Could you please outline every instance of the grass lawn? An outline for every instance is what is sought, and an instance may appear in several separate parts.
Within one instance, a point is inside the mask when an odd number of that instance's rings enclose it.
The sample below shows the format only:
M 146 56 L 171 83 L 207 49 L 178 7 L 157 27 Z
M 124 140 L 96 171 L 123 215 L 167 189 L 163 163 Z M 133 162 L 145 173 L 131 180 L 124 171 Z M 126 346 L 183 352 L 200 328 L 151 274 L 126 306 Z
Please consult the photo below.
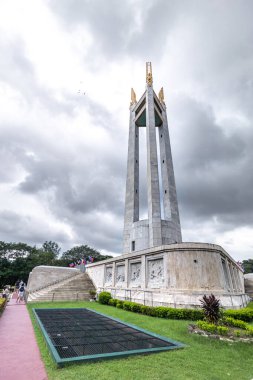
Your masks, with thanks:
M 82 379 L 93 380 L 221 380 L 225 379 L 238 380 L 253 380 L 253 345 L 248 343 L 232 342 L 225 342 L 187 333 L 188 321 L 180 321 L 149 317 L 92 302 L 51 302 L 49 303 L 30 303 L 28 306 L 43 360 L 45 364 L 49 380 L 77 380 Z M 74 364 L 61 368 L 57 368 L 47 348 L 46 344 L 32 313 L 33 306 L 39 308 L 87 307 L 132 324 L 186 344 L 186 348 L 154 354 L 133 356 L 126 358 L 82 364 Z M 253 303 L 249 306 L 253 308 Z

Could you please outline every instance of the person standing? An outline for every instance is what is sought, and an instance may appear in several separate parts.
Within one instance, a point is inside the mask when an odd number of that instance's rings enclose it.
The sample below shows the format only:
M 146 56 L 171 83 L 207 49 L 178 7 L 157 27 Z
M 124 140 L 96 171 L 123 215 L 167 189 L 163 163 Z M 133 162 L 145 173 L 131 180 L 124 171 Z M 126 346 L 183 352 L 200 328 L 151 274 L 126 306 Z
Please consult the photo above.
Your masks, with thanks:
M 25 283 L 21 280 L 19 284 L 18 296 L 16 302 L 16 303 L 20 303 L 19 302 L 24 300 L 25 290 Z

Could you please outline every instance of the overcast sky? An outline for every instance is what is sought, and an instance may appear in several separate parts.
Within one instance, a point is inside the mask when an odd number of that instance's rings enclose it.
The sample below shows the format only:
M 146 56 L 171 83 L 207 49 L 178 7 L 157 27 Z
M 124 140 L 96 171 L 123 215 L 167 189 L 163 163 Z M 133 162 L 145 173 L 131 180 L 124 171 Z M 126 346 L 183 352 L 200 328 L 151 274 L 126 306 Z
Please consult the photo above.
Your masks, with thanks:
M 155 92 L 163 86 L 167 109 L 183 237 L 183 241 L 217 243 L 237 260 L 253 258 L 253 21 L 253 1 L 249 0 L 184 0 L 127 0 L 123 1 L 109 0 L 0 0 L 0 240 L 40 245 L 46 240 L 54 240 L 65 250 L 76 245 L 87 244 L 105 253 L 121 253 L 124 207 L 130 92 L 132 86 L 139 99 L 145 89 L 145 61 L 152 61 Z

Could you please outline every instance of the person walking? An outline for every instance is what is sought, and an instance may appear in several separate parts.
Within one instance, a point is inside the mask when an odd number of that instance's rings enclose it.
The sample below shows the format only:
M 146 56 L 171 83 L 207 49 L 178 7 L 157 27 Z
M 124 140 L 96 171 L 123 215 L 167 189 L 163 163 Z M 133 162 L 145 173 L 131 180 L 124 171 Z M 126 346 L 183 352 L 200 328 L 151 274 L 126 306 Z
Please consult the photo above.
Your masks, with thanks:
M 15 292 L 18 294 L 19 287 L 20 281 L 19 279 L 18 279 L 15 284 Z
M 21 302 L 19 301 L 24 301 L 25 289 L 25 283 L 21 280 L 19 284 L 18 296 L 16 302 L 17 303 Z

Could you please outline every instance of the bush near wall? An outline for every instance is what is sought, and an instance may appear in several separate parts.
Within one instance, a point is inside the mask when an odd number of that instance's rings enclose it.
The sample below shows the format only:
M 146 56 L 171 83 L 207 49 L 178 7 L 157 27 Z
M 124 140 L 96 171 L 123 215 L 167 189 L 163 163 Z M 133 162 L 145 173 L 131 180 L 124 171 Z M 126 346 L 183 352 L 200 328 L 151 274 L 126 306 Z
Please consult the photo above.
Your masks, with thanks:
M 103 292 L 99 293 L 98 299 L 99 303 L 104 304 L 108 304 L 111 298 L 112 298 L 110 293 L 108 292 Z
M 146 315 L 155 317 L 173 319 L 177 319 L 194 320 L 203 319 L 203 313 L 201 309 L 179 309 L 167 307 L 156 307 L 148 306 L 133 302 L 120 300 L 111 298 L 107 295 L 105 299 L 103 294 L 109 292 L 101 292 L 99 296 L 99 302 L 105 304 L 126 310 L 126 311 L 130 311 Z M 102 298 L 103 302 L 100 301 Z
M 253 309 L 247 308 L 243 308 L 245 309 L 235 310 L 225 310 L 223 314 L 224 314 L 225 317 L 230 317 L 232 318 L 241 320 L 247 322 L 251 322 L 253 319 Z
M 146 315 L 155 317 L 171 319 L 192 320 L 204 320 L 204 314 L 202 309 L 191 309 L 175 308 L 159 306 L 157 307 L 148 306 L 141 304 L 129 301 L 124 301 L 112 298 L 109 292 L 101 292 L 99 296 L 99 302 L 105 304 L 126 310 Z M 238 320 L 249 322 L 253 320 L 253 309 L 247 308 L 237 310 L 224 310 L 224 317 L 231 317 Z M 100 295 L 103 300 L 103 302 L 100 301 Z
M 2 313 L 5 307 L 6 303 L 6 298 L 0 298 L 0 313 Z

